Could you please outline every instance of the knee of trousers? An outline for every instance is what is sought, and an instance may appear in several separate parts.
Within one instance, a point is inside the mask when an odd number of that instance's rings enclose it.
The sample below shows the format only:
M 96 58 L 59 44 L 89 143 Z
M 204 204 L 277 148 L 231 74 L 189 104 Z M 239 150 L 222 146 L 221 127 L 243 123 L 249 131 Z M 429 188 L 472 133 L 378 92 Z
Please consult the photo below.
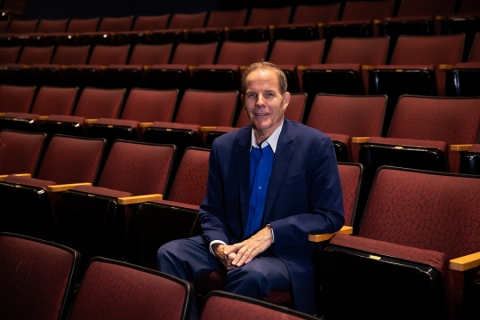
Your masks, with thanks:
M 249 263 L 241 267 L 230 271 L 227 275 L 228 279 L 228 284 L 237 281 L 242 281 L 245 286 L 252 288 L 256 288 L 260 291 L 265 291 L 264 294 L 268 294 L 270 286 L 266 273 L 259 267 Z
M 157 265 L 161 266 L 159 265 L 162 263 L 169 263 L 169 262 L 177 260 L 178 255 L 177 253 L 178 247 L 175 242 L 170 242 L 166 244 L 165 244 L 158 249 L 157 254 Z

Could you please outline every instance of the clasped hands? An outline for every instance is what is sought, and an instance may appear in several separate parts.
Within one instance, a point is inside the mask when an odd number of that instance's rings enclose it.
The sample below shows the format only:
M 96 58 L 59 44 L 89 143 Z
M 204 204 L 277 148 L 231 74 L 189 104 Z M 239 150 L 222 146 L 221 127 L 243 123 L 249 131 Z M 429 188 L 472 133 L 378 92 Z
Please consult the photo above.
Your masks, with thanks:
M 225 267 L 229 271 L 238 267 L 240 267 L 250 262 L 259 254 L 269 248 L 272 242 L 272 233 L 270 227 L 265 227 L 249 238 L 241 242 L 230 245 L 218 244 L 214 245 L 213 249 L 216 256 Z

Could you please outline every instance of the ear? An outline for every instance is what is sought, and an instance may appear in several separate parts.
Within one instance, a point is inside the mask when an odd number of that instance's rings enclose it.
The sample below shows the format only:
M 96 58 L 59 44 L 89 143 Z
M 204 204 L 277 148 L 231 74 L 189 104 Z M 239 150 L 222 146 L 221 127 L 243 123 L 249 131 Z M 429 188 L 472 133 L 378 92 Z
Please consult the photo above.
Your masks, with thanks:
M 290 101 L 291 96 L 289 92 L 285 92 L 285 93 L 282 100 L 283 106 L 282 106 L 284 111 L 285 111 Z

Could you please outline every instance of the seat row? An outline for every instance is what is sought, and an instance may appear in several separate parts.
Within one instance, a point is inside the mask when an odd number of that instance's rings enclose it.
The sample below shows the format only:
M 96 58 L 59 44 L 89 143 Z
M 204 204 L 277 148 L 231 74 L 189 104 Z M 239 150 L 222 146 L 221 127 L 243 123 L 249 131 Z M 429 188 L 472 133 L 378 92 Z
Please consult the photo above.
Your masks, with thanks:
M 216 137 L 249 124 L 247 114 L 238 107 L 238 91 L 215 91 L 186 90 L 177 108 L 178 90 L 131 89 L 119 119 L 125 93 L 124 89 L 85 88 L 74 108 L 78 89 L 72 88 L 41 87 L 31 108 L 35 87 L 19 87 L 2 85 L 0 89 L 0 96 L 5 103 L 0 105 L 0 112 L 5 111 L 0 120 L 0 126 L 11 129 L 65 134 L 106 138 L 110 143 L 118 139 L 139 140 L 155 143 L 169 143 L 177 145 L 181 155 L 188 146 L 210 147 Z M 320 94 L 315 97 L 306 117 L 306 93 L 293 94 L 285 117 L 305 124 L 328 134 L 334 142 L 338 161 L 359 161 L 366 165 L 372 176 L 379 164 L 387 164 L 433 170 L 459 172 L 460 158 L 457 152 L 468 147 L 459 145 L 478 143 L 478 135 L 480 131 L 480 98 L 458 98 L 415 96 L 402 96 L 391 110 L 386 96 L 356 96 Z M 403 151 L 395 147 L 400 145 L 407 147 Z M 412 155 L 418 153 L 419 159 Z M 389 120 L 387 114 L 393 115 Z
M 401 34 L 435 34 L 435 16 L 441 16 L 444 21 L 442 28 L 443 33 L 467 32 L 472 33 L 479 32 L 478 21 L 468 24 L 458 22 L 458 16 L 447 17 L 454 13 L 454 0 L 431 1 L 423 1 L 421 6 L 414 0 L 401 1 L 396 17 L 394 17 L 395 0 L 357 2 L 348 0 L 342 9 L 340 3 L 313 6 L 299 5 L 293 12 L 292 7 L 270 8 L 252 8 L 249 14 L 247 9 L 232 11 L 212 11 L 207 19 L 207 11 L 194 14 L 183 14 L 177 13 L 155 17 L 145 16 L 137 17 L 132 28 L 133 16 L 117 18 L 104 17 L 101 21 L 98 17 L 87 20 L 72 19 L 54 20 L 13 21 L 9 24 L 0 25 L 0 32 L 6 32 L 4 44 L 87 44 L 114 43 L 119 44 L 145 42 L 176 42 L 180 41 L 201 42 L 223 41 L 224 39 L 238 41 L 258 41 L 284 39 L 302 40 L 323 38 L 332 39 L 336 36 L 359 36 L 388 35 L 395 39 Z M 459 12 L 460 16 L 472 20 L 477 20 L 480 10 L 475 0 L 463 0 Z M 440 29 L 437 25 L 437 35 Z M 44 33 L 54 33 L 49 36 Z
M 79 288 L 74 287 L 78 278 L 79 266 L 82 258 L 78 251 L 64 246 L 21 235 L 8 233 L 0 233 L 0 294 L 0 312 L 6 319 L 69 319 L 73 320 L 88 319 L 101 319 L 111 317 L 118 319 L 130 319 L 139 318 L 148 320 L 163 319 L 169 320 L 178 319 L 189 319 L 195 292 L 193 285 L 187 282 L 171 276 L 124 262 L 98 257 L 91 260 Z M 263 302 L 219 291 L 211 292 L 205 299 L 199 319 L 222 319 L 229 314 L 236 314 L 238 320 L 254 317 L 296 317 L 306 319 L 317 319 L 311 316 Z
M 476 73 L 479 68 L 480 32 L 476 38 L 467 63 L 461 63 L 464 41 L 464 35 L 438 36 L 401 36 L 395 48 L 390 64 L 386 64 L 389 38 L 335 38 L 326 56 L 325 63 L 321 64 L 325 46 L 324 40 L 300 41 L 276 40 L 271 54 L 267 56 L 268 42 L 245 43 L 237 42 L 224 42 L 219 50 L 217 43 L 205 44 L 179 44 L 173 52 L 172 45 L 135 45 L 127 64 L 130 46 L 95 46 L 89 58 L 90 46 L 77 47 L 59 46 L 53 55 L 54 47 L 25 47 L 17 61 L 18 47 L 0 49 L 0 60 L 17 62 L 16 64 L 4 63 L 0 70 L 0 82 L 9 83 L 90 86 L 122 87 L 145 86 L 165 89 L 176 88 L 183 90 L 188 87 L 210 90 L 239 90 L 241 73 L 249 64 L 268 58 L 270 62 L 278 64 L 286 72 L 290 92 L 305 91 L 312 98 L 318 93 L 353 94 L 387 94 L 393 104 L 401 94 L 440 95 L 476 95 L 476 91 L 480 86 Z

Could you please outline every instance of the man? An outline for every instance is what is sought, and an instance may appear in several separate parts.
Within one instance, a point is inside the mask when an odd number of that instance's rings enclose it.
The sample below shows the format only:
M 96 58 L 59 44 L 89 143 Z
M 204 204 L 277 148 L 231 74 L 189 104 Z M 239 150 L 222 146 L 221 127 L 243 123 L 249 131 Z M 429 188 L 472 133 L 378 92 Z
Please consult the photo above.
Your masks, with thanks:
M 262 299 L 272 290 L 291 289 L 295 306 L 299 311 L 315 314 L 312 255 L 316 245 L 307 241 L 309 233 L 333 233 L 344 225 L 342 192 L 333 146 L 330 139 L 318 130 L 284 119 L 284 114 L 290 100 L 285 74 L 277 66 L 267 62 L 252 64 L 242 77 L 242 101 L 252 125 L 221 136 L 214 141 L 210 154 L 207 193 L 200 207 L 199 218 L 203 232 L 202 236 L 173 241 L 161 247 L 158 253 L 158 266 L 159 270 L 192 282 L 201 275 L 223 268 L 227 271 L 227 283 L 225 291 Z

